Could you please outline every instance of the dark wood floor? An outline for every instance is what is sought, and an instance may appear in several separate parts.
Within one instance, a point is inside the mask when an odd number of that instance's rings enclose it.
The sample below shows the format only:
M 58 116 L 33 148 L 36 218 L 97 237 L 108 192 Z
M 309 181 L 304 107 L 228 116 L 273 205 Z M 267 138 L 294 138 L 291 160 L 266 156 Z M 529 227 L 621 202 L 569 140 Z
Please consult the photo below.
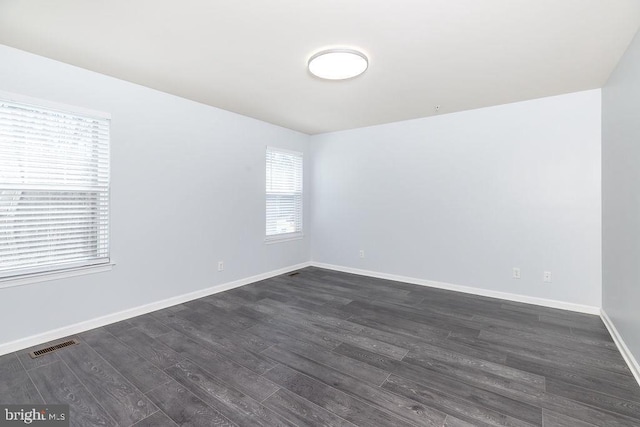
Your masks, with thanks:
M 80 344 L 34 360 L 24 351 L 0 357 L 0 403 L 70 403 L 73 426 L 354 426 L 607 426 L 640 426 L 640 390 L 599 317 L 312 268 L 307 268 L 293 276 L 285 275 L 80 334 Z

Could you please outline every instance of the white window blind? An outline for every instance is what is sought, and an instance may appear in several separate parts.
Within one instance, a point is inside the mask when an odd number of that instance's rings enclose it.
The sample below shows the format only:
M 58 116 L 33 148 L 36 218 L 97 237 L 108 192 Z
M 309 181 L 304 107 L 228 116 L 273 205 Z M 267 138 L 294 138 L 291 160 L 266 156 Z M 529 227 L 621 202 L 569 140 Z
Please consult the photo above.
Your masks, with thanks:
M 109 262 L 109 119 L 105 117 L 94 117 L 0 99 L 0 278 L 79 267 Z
M 294 237 L 302 234 L 303 194 L 303 157 L 302 153 L 269 147 L 267 147 L 266 158 L 266 235 L 267 239 L 274 239 Z

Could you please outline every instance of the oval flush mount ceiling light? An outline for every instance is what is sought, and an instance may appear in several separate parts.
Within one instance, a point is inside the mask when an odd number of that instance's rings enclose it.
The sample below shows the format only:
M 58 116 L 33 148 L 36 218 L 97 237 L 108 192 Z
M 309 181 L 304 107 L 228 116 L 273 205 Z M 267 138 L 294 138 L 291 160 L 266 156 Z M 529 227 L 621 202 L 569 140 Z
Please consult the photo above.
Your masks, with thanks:
M 350 49 L 328 49 L 315 54 L 308 60 L 308 68 L 311 73 L 319 78 L 333 80 L 341 80 L 355 77 L 363 73 L 368 67 L 368 59 L 364 54 L 356 50 Z

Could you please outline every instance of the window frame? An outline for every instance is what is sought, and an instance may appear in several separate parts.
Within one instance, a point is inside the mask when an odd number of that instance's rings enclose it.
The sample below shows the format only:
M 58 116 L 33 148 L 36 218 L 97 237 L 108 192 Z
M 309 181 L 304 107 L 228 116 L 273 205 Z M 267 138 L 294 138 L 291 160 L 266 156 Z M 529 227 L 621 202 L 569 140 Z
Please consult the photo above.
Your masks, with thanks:
M 303 239 L 304 235 L 304 152 L 272 146 L 266 146 L 265 155 L 265 217 L 265 232 L 264 243 L 269 244 L 290 241 Z M 297 156 L 300 160 L 301 169 L 300 174 L 301 188 L 299 193 L 301 206 L 300 207 L 300 231 L 296 231 L 269 235 L 266 234 L 268 225 L 267 208 L 269 193 L 266 189 L 266 172 L 268 158 L 268 154 L 270 151 Z
M 108 177 L 106 188 L 107 199 L 106 206 L 106 216 L 107 220 L 106 229 L 107 242 L 106 251 L 106 256 L 98 259 L 89 259 L 82 261 L 61 262 L 43 266 L 33 266 L 16 269 L 15 274 L 7 275 L 0 277 L 0 288 L 22 285 L 106 271 L 111 270 L 115 264 L 113 263 L 111 250 L 112 246 L 111 219 L 111 201 L 112 197 L 111 186 L 111 137 L 110 132 L 107 144 L 107 165 L 106 170 Z M 0 90 L 0 101 L 19 104 L 36 109 L 53 110 L 72 115 L 109 121 L 107 128 L 111 128 L 111 114 L 105 112 L 93 110 L 78 106 L 65 104 Z M 35 188 L 33 184 L 24 184 L 24 189 Z

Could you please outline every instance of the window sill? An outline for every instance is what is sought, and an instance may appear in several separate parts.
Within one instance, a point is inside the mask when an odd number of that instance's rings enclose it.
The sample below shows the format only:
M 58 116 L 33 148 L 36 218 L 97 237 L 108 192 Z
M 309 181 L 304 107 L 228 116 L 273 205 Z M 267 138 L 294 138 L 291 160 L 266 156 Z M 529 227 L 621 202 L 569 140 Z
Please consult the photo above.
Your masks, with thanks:
M 265 238 L 265 244 L 273 244 L 283 242 L 298 240 L 300 240 L 304 238 L 304 234 L 302 233 L 288 233 L 290 234 L 271 236 Z
M 5 288 L 26 285 L 40 282 L 67 278 L 84 275 L 110 271 L 116 265 L 113 263 L 109 263 L 105 264 L 102 264 L 56 271 L 50 272 L 36 273 L 19 276 L 0 279 L 0 289 Z

